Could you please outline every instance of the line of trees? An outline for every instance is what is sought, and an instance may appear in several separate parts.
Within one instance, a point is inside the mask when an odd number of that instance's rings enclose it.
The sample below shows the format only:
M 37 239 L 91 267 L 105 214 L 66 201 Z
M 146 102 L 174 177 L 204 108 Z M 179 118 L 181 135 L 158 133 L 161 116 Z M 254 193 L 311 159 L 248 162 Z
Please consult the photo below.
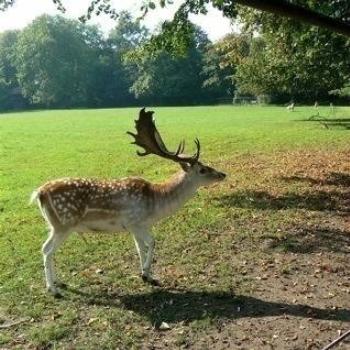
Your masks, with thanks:
M 0 34 L 0 110 L 6 110 L 32 107 L 38 108 L 110 107 L 140 105 L 173 105 L 210 104 L 225 100 L 261 99 L 266 102 L 283 103 L 293 100 L 299 103 L 330 102 L 340 98 L 344 104 L 350 93 L 350 38 L 283 17 L 277 17 L 272 14 L 237 5 L 235 10 L 242 29 L 241 34 L 231 34 L 216 43 L 211 43 L 205 33 L 182 16 L 176 17 L 172 23 L 168 22 L 163 23 L 159 35 L 152 35 L 139 21 L 135 21 L 128 12 L 119 13 L 116 26 L 105 39 L 98 28 L 59 16 L 41 16 L 21 31 L 9 31 Z M 335 16 L 343 7 L 347 0 L 340 0 L 329 7 L 326 3 L 322 11 L 330 16 Z M 308 7 L 319 8 L 318 0 L 308 0 Z M 307 0 L 298 0 L 301 4 Z
M 211 44 L 205 33 L 193 25 L 191 29 L 191 42 L 182 57 L 176 57 L 161 49 L 157 53 L 147 54 L 139 49 L 149 40 L 150 32 L 138 21 L 134 21 L 128 12 L 120 13 L 118 23 L 106 39 L 96 26 L 87 25 L 75 20 L 66 19 L 61 16 L 50 16 L 46 15 L 39 17 L 21 31 L 8 31 L 1 34 L 0 39 L 0 110 L 7 110 L 17 108 L 40 107 L 55 108 L 128 106 L 137 104 L 160 105 L 198 104 L 213 103 L 217 98 L 232 95 L 232 82 L 227 79 L 213 83 L 208 82 L 212 73 L 206 65 L 213 65 L 209 48 Z M 218 63 L 216 69 L 220 70 Z

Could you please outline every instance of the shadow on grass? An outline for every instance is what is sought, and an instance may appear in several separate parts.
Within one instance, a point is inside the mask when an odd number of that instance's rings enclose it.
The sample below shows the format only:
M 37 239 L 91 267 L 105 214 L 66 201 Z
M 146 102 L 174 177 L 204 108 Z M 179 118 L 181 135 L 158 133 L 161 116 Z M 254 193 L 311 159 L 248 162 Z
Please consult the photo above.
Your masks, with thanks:
M 255 209 L 266 210 L 299 209 L 303 209 L 315 211 L 337 211 L 346 213 L 350 212 L 350 174 L 338 172 L 330 172 L 326 178 L 321 179 L 304 176 L 299 176 L 281 177 L 282 180 L 288 182 L 303 182 L 311 185 L 324 186 L 334 186 L 338 188 L 314 189 L 307 190 L 303 193 L 288 192 L 282 195 L 278 196 L 273 195 L 265 191 L 248 190 L 236 191 L 214 199 L 218 206 L 225 207 L 233 207 Z
M 350 130 L 350 118 L 333 118 L 323 117 L 319 115 L 314 115 L 309 118 L 305 119 L 301 119 L 297 121 L 306 122 L 318 122 L 328 128 L 331 127 L 337 127 L 344 128 L 348 130 Z
M 306 253 L 322 252 L 326 251 L 346 254 L 350 254 L 350 231 L 318 227 L 316 228 L 296 228 L 286 233 L 283 237 L 269 236 L 264 236 L 270 241 L 269 248 L 273 248 L 280 249 L 286 252 L 308 254 Z
M 311 185 L 328 185 L 332 186 L 345 187 L 345 188 L 350 187 L 350 174 L 344 173 L 332 172 L 328 174 L 327 178 L 323 179 L 319 179 L 305 176 L 298 176 L 282 177 L 281 179 L 287 182 L 306 182 L 310 184 Z
M 241 191 L 237 191 L 214 199 L 219 207 L 234 207 L 250 209 L 268 210 L 299 209 L 303 209 L 315 211 L 343 211 L 348 212 L 349 210 L 347 203 L 348 199 L 348 195 L 338 191 L 308 191 L 301 194 L 293 193 L 289 193 L 279 196 L 275 196 L 265 191 L 245 190 Z
M 309 318 L 325 320 L 350 321 L 350 310 L 344 309 L 323 309 L 306 305 L 267 301 L 250 296 L 240 295 L 236 295 L 226 292 L 210 292 L 157 289 L 150 292 L 128 295 L 117 295 L 113 294 L 103 295 L 96 295 L 86 294 L 87 300 L 89 304 L 120 308 L 121 307 L 147 317 L 151 323 L 157 327 L 162 322 L 188 322 L 196 320 L 207 319 L 217 320 L 220 319 L 236 319 L 249 317 L 253 318 L 288 315 L 305 318 Z M 79 294 L 84 294 L 76 291 Z
M 319 116 L 316 115 L 306 119 L 299 119 L 295 121 L 306 121 L 304 122 L 311 121 L 318 121 L 333 122 L 337 123 L 338 122 L 349 122 L 350 124 L 350 118 L 331 118 Z

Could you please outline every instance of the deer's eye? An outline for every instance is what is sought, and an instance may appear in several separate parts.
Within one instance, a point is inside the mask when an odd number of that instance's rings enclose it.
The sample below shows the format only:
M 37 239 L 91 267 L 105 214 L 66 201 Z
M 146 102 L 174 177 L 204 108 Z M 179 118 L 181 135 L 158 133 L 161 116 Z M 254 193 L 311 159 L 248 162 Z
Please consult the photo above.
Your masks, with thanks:
M 201 168 L 199 171 L 200 174 L 204 174 L 208 171 L 204 168 Z

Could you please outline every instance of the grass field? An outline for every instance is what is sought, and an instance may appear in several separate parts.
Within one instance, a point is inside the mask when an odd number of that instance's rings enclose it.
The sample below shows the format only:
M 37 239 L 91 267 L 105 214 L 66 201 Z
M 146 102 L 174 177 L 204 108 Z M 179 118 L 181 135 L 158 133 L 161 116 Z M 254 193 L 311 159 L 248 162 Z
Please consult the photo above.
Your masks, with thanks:
M 319 349 L 350 327 L 350 280 L 349 269 L 350 247 L 350 131 L 336 123 L 327 129 L 318 122 L 306 121 L 314 112 L 312 108 L 300 107 L 291 113 L 280 107 L 222 107 L 156 108 L 157 125 L 171 149 L 184 137 L 190 152 L 192 139 L 198 136 L 202 144 L 202 160 L 229 174 L 226 181 L 210 188 L 203 189 L 174 216 L 160 223 L 153 231 L 157 241 L 153 271 L 163 284 L 161 288 L 146 286 L 139 277 L 138 257 L 130 234 L 104 235 L 71 236 L 56 256 L 57 275 L 69 285 L 62 299 L 56 299 L 45 292 L 41 247 L 47 235 L 47 230 L 37 207 L 28 205 L 30 193 L 45 181 L 63 176 L 118 177 L 137 175 L 155 181 L 164 180 L 177 170 L 177 166 L 153 156 L 138 158 L 126 130 L 133 130 L 137 109 L 45 111 L 6 114 L 0 115 L 0 349 L 178 349 Z M 350 108 L 337 108 L 337 118 L 349 122 Z M 350 343 L 343 343 L 338 349 L 350 349 Z M 162 322 L 168 323 L 170 329 L 162 330 Z M 320 114 L 326 115 L 329 110 L 320 108 Z

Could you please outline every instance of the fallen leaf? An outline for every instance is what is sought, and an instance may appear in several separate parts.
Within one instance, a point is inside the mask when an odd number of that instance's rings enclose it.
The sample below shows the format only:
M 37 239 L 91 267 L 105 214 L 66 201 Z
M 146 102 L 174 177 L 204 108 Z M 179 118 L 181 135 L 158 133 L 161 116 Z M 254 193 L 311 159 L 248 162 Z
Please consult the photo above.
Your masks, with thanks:
M 98 320 L 98 318 L 90 318 L 87 323 L 89 325 Z

